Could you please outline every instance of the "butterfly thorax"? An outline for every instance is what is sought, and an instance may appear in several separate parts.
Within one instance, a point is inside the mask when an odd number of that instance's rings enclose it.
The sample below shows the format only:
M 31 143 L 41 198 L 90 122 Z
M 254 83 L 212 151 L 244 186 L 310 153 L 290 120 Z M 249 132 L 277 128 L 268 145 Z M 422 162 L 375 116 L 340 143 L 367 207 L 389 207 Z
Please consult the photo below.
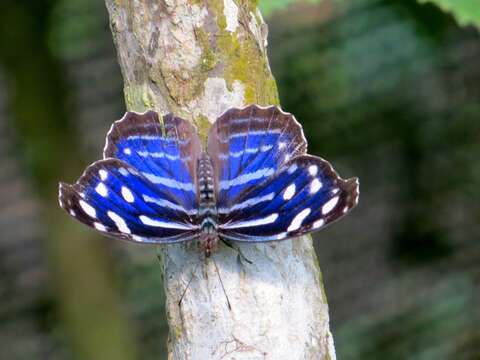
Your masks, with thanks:
M 208 154 L 204 152 L 199 159 L 197 171 L 199 206 L 199 217 L 201 228 L 200 245 L 205 252 L 206 256 L 209 257 L 212 252 L 215 251 L 218 240 L 217 229 L 217 206 L 215 192 L 214 188 L 213 169 L 211 160 Z

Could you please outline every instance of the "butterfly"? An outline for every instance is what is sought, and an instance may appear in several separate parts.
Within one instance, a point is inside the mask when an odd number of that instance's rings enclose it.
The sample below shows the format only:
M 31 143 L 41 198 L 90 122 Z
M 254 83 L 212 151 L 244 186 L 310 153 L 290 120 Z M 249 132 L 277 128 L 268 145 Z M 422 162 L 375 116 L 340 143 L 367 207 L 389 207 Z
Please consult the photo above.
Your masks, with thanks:
M 158 113 L 151 111 L 143 113 L 127 112 L 123 118 L 114 122 L 107 136 L 102 159 L 91 164 L 74 185 L 59 183 L 59 205 L 74 218 L 107 236 L 142 243 L 167 244 L 197 240 L 208 258 L 216 248 L 218 241 L 263 242 L 289 239 L 321 229 L 344 216 L 358 203 L 359 183 L 357 178 L 342 180 L 326 160 L 306 154 L 307 143 L 301 126 L 292 115 L 275 106 L 265 107 L 253 105 L 243 108 L 232 108 L 223 113 L 210 128 L 205 150 L 193 124 L 172 114 L 165 115 L 160 122 Z

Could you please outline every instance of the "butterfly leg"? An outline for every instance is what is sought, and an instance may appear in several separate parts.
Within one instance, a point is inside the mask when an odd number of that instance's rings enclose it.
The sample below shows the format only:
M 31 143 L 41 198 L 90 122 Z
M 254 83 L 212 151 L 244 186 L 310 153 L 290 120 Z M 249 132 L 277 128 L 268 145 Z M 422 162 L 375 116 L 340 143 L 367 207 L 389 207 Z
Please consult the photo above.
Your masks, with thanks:
M 227 240 L 223 239 L 220 240 L 228 247 L 236 251 L 237 251 L 239 257 L 245 261 L 249 264 L 253 264 L 253 262 L 246 257 L 245 256 L 240 249 L 241 248 L 236 247 L 231 243 Z
M 178 306 L 181 307 L 181 304 L 186 293 L 195 275 L 197 268 L 199 264 L 197 263 L 191 276 L 184 290 L 183 291 L 181 296 L 178 302 Z
M 211 257 L 211 261 L 212 260 L 216 270 L 221 286 L 223 291 L 226 298 L 226 300 L 228 307 L 231 312 L 232 309 L 231 304 L 227 294 L 221 277 L 220 274 L 218 267 L 213 257 Z
M 196 263 L 192 273 L 189 280 L 188 280 L 187 284 L 183 290 L 179 300 L 178 302 L 178 306 L 181 307 L 182 302 L 186 293 L 189 288 L 191 283 L 195 276 L 197 268 L 201 262 L 201 261 Z M 156 250 L 157 251 L 156 256 L 160 266 L 162 266 L 163 263 L 162 258 L 160 252 L 160 247 L 158 246 L 157 245 Z

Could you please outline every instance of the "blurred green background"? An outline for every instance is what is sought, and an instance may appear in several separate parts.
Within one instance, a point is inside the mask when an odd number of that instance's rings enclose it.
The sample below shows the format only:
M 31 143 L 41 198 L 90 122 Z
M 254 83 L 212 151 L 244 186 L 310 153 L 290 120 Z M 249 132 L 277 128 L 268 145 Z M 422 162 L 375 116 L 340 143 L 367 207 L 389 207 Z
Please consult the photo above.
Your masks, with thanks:
M 329 159 L 343 177 L 360 176 L 362 196 L 359 207 L 347 218 L 315 236 L 329 303 L 332 329 L 339 359 L 480 359 L 480 66 L 480 3 L 476 0 L 434 0 L 435 4 L 426 1 L 400 0 L 260 1 L 269 24 L 269 55 L 284 109 L 295 114 L 304 126 L 311 153 Z M 0 359 L 165 359 L 167 328 L 165 323 L 163 286 L 154 248 L 121 243 L 102 238 L 68 218 L 57 206 L 57 181 L 74 182 L 86 165 L 100 157 L 104 136 L 112 121 L 124 115 L 122 81 L 108 25 L 108 17 L 102 0 L 1 0 L 0 19 Z

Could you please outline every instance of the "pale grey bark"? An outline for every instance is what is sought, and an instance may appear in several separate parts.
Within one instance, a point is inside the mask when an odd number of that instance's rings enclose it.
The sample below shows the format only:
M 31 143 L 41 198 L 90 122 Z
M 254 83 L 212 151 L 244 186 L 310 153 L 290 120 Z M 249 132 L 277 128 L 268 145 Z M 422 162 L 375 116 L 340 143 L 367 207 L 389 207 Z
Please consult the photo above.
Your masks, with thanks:
M 264 244 L 239 244 L 243 253 L 253 264 L 241 261 L 235 251 L 222 245 L 211 259 L 206 260 L 195 244 L 163 246 L 161 250 L 164 272 L 167 314 L 170 329 L 169 348 L 169 359 L 335 359 L 335 352 L 329 326 L 328 308 L 317 259 L 309 236 L 289 241 Z M 278 99 L 275 84 L 269 68 L 266 53 L 266 27 L 260 14 L 253 1 L 225 0 L 198 1 L 176 0 L 106 0 L 111 22 L 112 30 L 125 83 L 125 97 L 129 110 L 142 111 L 150 108 L 162 113 L 172 112 L 194 122 L 204 136 L 207 124 L 228 108 L 254 102 L 264 105 L 276 103 Z M 230 311 L 216 270 L 215 262 L 232 306 Z M 180 306 L 178 302 L 190 278 L 192 280 Z

